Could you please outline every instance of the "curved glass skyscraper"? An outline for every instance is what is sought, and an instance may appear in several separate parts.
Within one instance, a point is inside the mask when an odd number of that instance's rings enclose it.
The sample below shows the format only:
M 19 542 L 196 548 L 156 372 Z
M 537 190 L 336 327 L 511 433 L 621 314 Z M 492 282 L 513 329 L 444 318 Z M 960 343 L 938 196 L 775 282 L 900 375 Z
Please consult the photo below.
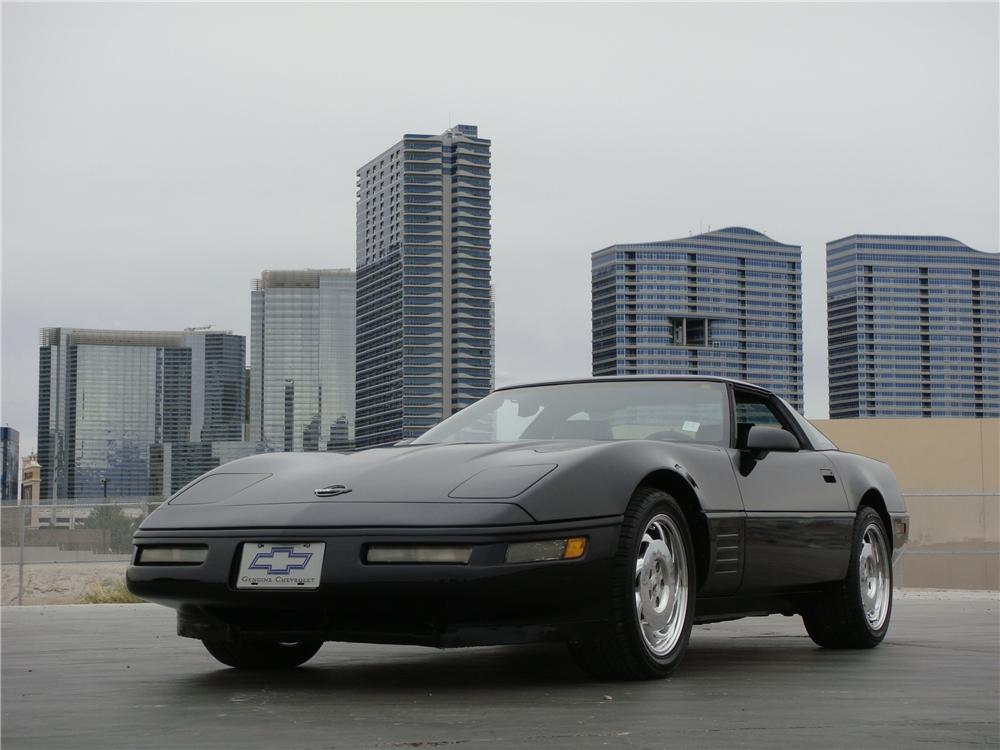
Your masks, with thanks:
M 949 237 L 928 236 L 852 235 L 827 244 L 830 417 L 1000 417 L 1000 254 L 977 251 Z
M 269 451 L 320 451 L 349 449 L 353 446 L 355 397 L 355 273 L 347 269 L 319 270 L 265 270 L 251 291 L 251 342 L 250 437 Z
M 253 452 L 253 446 L 243 442 L 245 338 L 228 332 L 190 329 L 185 331 L 127 331 L 59 328 L 48 328 L 41 331 L 39 383 L 38 460 L 41 465 L 41 499 L 167 496 L 218 464 Z
M 801 247 L 783 244 L 751 229 L 733 227 L 675 240 L 610 246 L 592 254 L 592 347 L 594 375 L 696 374 L 732 377 L 770 388 L 801 410 L 803 398 L 801 299 Z

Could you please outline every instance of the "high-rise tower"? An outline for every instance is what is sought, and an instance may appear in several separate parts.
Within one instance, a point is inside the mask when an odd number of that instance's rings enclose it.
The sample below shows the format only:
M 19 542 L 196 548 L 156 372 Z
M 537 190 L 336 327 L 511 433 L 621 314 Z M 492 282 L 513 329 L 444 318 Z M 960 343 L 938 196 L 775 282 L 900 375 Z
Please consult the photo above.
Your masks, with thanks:
M 357 445 L 363 447 L 415 437 L 437 422 L 489 393 L 492 387 L 493 357 L 490 251 L 490 141 L 479 137 L 476 126 L 458 125 L 437 136 L 406 134 L 402 140 L 357 170 Z
M 0 476 L 0 502 L 7 504 L 16 504 L 18 499 L 19 467 L 20 460 L 19 447 L 19 432 L 13 428 L 6 425 L 0 427 L 0 458 L 2 458 L 2 476 Z

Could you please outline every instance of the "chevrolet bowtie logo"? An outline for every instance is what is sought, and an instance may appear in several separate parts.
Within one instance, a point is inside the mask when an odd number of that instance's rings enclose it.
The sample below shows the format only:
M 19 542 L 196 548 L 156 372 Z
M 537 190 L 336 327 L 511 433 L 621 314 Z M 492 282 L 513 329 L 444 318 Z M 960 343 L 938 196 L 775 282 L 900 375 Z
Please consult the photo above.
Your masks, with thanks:
M 334 484 L 326 487 L 315 489 L 314 494 L 318 497 L 332 497 L 348 493 L 350 493 L 352 490 L 344 485 L 340 484 Z
M 312 557 L 313 552 L 296 552 L 293 547 L 274 547 L 268 552 L 258 552 L 249 566 L 250 570 L 266 571 L 268 575 L 283 575 L 292 571 L 305 569 Z

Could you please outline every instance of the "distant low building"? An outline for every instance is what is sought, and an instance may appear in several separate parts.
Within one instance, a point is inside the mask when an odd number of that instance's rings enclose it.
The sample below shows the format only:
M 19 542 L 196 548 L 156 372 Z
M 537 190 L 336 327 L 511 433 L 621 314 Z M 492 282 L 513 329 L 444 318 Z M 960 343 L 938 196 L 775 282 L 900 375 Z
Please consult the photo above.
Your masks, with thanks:
M 21 491 L 19 505 L 32 507 L 30 519 L 26 519 L 32 528 L 37 528 L 39 524 L 38 509 L 40 502 L 41 468 L 34 452 L 22 460 Z
M 36 502 L 40 499 L 41 469 L 35 453 L 31 453 L 23 460 L 22 467 L 21 490 L 20 500 L 25 504 L 30 504 Z
M 0 427 L 0 454 L 2 454 L 2 469 L 0 469 L 0 503 L 5 504 L 16 504 L 18 499 L 19 434 L 17 430 L 5 425 Z
M 945 236 L 852 235 L 827 244 L 828 324 L 830 412 L 831 418 L 908 417 L 1000 417 L 1000 254 L 980 252 Z
M 802 310 L 801 301 L 801 247 L 780 243 L 752 229 L 732 227 L 674 240 L 613 245 L 592 254 L 592 352 L 594 376 L 675 374 L 724 376 L 752 382 L 771 389 L 801 411 L 803 404 Z

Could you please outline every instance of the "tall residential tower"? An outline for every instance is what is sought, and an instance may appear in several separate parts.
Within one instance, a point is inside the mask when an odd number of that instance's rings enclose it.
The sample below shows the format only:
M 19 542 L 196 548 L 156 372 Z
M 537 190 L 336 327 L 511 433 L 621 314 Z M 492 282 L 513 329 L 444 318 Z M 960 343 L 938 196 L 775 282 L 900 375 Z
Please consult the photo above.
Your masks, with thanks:
M 852 235 L 827 244 L 828 321 L 830 410 L 831 418 L 895 417 L 1000 417 L 1000 254 L 976 251 L 951 238 L 930 236 Z
M 690 374 L 723 376 L 749 381 L 772 389 L 801 411 L 803 386 L 801 304 L 801 247 L 781 244 L 752 229 L 733 227 L 675 240 L 610 246 L 592 254 L 592 347 L 594 375 Z
M 415 437 L 437 422 L 489 393 L 493 378 L 493 358 L 490 247 L 490 141 L 479 137 L 476 126 L 458 125 L 437 136 L 411 134 L 357 170 L 357 445 L 363 447 Z
M 250 437 L 272 451 L 317 451 L 340 450 L 352 447 L 354 438 L 355 379 L 355 273 L 345 269 L 317 270 L 266 270 L 254 283 L 251 302 Z

